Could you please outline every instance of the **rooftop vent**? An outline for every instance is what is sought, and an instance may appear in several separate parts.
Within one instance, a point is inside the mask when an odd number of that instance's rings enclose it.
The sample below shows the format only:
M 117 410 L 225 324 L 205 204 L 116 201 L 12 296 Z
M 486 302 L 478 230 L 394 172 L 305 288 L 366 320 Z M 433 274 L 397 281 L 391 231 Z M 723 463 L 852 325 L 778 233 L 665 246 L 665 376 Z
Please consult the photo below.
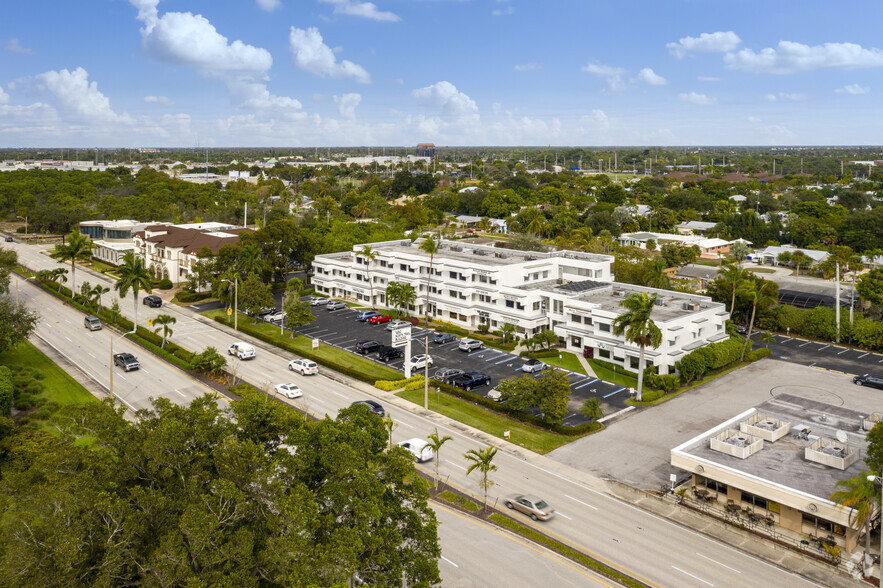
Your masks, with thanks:
M 666 304 L 666 300 L 663 298 L 657 298 L 655 302 L 655 305 L 658 306 L 665 306 Z
M 684 302 L 682 308 L 686 311 L 695 311 L 699 309 L 699 305 L 697 303 L 689 302 Z
M 745 459 L 763 448 L 763 439 L 742 432 L 734 429 L 727 429 L 710 439 L 710 449 L 736 457 L 740 459 Z
M 843 470 L 847 469 L 851 465 L 859 459 L 859 449 L 842 441 L 820 438 L 805 448 L 805 458 L 810 461 Z
M 747 434 L 764 439 L 765 441 L 774 442 L 788 434 L 791 429 L 791 424 L 787 422 L 771 417 L 766 416 L 758 413 L 748 418 L 747 420 L 740 423 L 740 431 Z

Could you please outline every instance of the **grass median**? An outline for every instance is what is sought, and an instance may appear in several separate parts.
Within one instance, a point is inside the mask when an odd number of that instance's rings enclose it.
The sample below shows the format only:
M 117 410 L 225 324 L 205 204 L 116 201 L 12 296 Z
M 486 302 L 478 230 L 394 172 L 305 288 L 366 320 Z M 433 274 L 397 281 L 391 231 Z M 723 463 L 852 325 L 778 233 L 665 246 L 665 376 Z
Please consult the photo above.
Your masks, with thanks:
M 637 376 L 626 372 L 620 368 L 614 370 L 609 367 L 611 365 L 597 360 L 589 360 L 590 365 L 598 378 L 627 387 L 637 388 Z
M 580 437 L 561 435 L 540 429 L 491 411 L 462 399 L 434 390 L 430 390 L 429 409 L 472 427 L 502 439 L 504 431 L 510 431 L 509 441 L 537 453 L 544 454 L 575 440 Z M 421 406 L 424 402 L 424 389 L 396 393 L 398 396 Z
M 565 352 L 561 352 L 559 356 L 547 357 L 541 359 L 544 363 L 585 375 L 588 375 L 579 360 L 573 353 Z

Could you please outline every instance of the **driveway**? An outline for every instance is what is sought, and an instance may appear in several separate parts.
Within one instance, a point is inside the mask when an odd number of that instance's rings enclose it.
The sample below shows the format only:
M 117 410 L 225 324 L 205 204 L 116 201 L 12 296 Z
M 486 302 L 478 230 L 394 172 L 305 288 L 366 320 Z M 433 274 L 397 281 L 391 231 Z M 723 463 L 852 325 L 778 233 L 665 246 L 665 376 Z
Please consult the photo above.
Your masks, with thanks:
M 776 335 L 775 342 L 770 342 L 771 358 L 787 362 L 839 372 L 851 375 L 874 374 L 883 374 L 883 354 L 856 349 L 830 343 L 809 341 L 805 339 Z M 759 333 L 751 333 L 755 349 L 766 346 L 766 343 L 759 341 Z

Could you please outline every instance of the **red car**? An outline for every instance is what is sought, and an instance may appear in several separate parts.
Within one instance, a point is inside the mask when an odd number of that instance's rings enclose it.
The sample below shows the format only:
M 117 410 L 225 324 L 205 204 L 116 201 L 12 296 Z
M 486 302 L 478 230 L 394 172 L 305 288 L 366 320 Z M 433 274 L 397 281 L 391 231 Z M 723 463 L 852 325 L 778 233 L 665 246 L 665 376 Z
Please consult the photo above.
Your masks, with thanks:
M 375 324 L 388 323 L 391 319 L 391 317 L 387 315 L 374 315 L 368 319 L 368 323 Z

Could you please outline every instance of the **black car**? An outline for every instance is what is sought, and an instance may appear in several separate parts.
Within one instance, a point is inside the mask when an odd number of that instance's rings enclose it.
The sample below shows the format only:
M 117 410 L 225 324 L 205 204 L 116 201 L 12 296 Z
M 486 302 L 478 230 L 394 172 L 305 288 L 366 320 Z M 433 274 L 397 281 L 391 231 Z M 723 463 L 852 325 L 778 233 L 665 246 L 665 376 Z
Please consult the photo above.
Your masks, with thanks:
M 883 377 L 867 375 L 867 374 L 860 376 L 854 377 L 853 382 L 858 385 L 871 387 L 879 389 L 883 389 Z
M 384 347 L 381 343 L 373 340 L 357 342 L 355 348 L 356 352 L 360 354 L 365 355 L 378 351 L 380 348 Z
M 148 295 L 143 298 L 143 304 L 153 308 L 161 307 L 162 303 L 162 299 L 158 296 L 154 295 Z
M 378 353 L 378 357 L 381 361 L 388 362 L 394 359 L 402 358 L 404 356 L 404 352 L 399 348 L 384 345 L 379 348 Z
M 448 383 L 464 390 L 469 391 L 477 387 L 491 384 L 491 377 L 487 374 L 476 372 L 469 372 L 454 377 L 449 380 Z
M 433 337 L 432 342 L 438 344 L 442 344 L 454 341 L 456 340 L 455 336 L 449 333 L 438 333 Z
M 737 325 L 734 330 L 737 334 L 742 335 L 747 335 L 747 331 L 748 331 L 747 327 L 744 325 Z
M 118 353 L 113 355 L 114 365 L 121 367 L 127 372 L 139 369 L 140 365 L 136 357 L 130 353 Z
M 12 242 L 14 241 L 13 237 L 9 236 L 6 236 L 5 238 L 5 242 Z
M 371 400 L 364 400 L 360 401 L 352 402 L 351 406 L 363 405 L 367 407 L 370 413 L 380 416 L 381 418 L 385 417 L 385 410 L 382 405 L 375 401 Z

